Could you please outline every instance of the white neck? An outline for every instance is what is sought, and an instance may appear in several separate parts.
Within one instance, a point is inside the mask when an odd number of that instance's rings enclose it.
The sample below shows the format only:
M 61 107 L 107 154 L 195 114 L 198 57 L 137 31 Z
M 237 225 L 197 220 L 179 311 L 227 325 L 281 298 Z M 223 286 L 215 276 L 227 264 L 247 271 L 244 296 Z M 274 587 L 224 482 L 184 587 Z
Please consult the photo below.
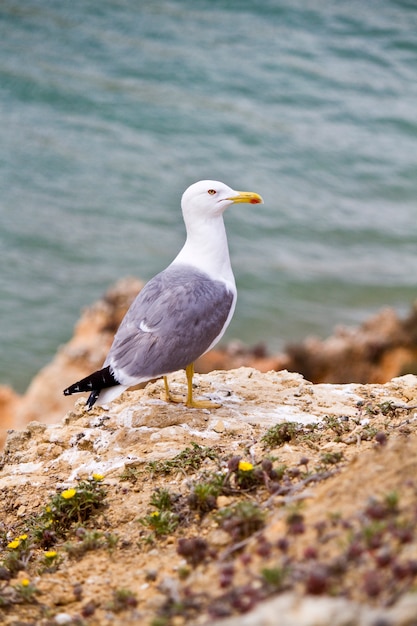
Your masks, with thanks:
M 222 215 L 211 217 L 205 220 L 200 220 L 192 225 L 186 225 L 187 233 L 187 238 L 183 247 L 173 262 L 173 264 L 185 264 L 192 265 L 205 272 L 213 278 L 227 282 L 234 286 L 235 282 L 230 262 L 226 232 Z

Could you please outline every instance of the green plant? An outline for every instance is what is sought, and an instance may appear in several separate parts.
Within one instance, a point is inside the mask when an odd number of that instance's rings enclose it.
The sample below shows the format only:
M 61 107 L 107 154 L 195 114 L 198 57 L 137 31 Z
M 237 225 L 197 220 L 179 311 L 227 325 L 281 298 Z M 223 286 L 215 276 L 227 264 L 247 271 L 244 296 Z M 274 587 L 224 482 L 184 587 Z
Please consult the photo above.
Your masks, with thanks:
M 265 514 L 256 503 L 246 500 L 234 504 L 221 510 L 217 513 L 216 518 L 220 526 L 230 534 L 235 541 L 239 541 L 248 537 L 260 529 L 264 526 Z
M 382 415 L 387 416 L 394 417 L 396 412 L 397 407 L 396 406 L 393 401 L 383 401 L 385 402 L 381 402 L 378 406 Z
M 168 626 L 170 622 L 170 621 L 169 617 L 165 617 L 163 616 L 161 617 L 156 617 L 151 621 L 150 626 Z
M 262 472 L 261 468 L 255 468 L 253 464 L 249 462 L 240 460 L 235 471 L 235 483 L 237 488 L 243 490 L 250 490 L 261 484 L 264 484 L 263 472 Z
M 128 589 L 122 588 L 113 591 L 113 599 L 108 608 L 114 612 L 117 613 L 130 608 L 135 608 L 137 605 L 137 599 L 135 593 Z
M 284 569 L 279 567 L 273 568 L 263 568 L 261 571 L 261 577 L 263 581 L 267 586 L 275 591 L 282 588 L 286 573 Z
M 218 460 L 218 453 L 212 448 L 208 447 L 204 447 L 192 442 L 190 447 L 185 448 L 183 451 L 171 459 L 162 461 L 153 461 L 147 464 L 145 469 L 153 475 L 164 474 L 168 474 L 174 471 L 183 471 L 181 472 L 195 471 L 200 468 L 201 465 L 205 459 Z
M 103 507 L 106 492 L 100 481 L 101 477 L 97 475 L 97 477 L 85 480 L 79 482 L 76 488 L 67 489 L 55 495 L 41 513 L 32 520 L 31 529 L 36 540 L 42 547 L 49 547 L 54 544 L 58 536 L 64 538 L 74 524 L 83 524 L 95 513 Z
M 136 467 L 132 466 L 126 466 L 124 470 L 120 476 L 120 480 L 123 481 L 128 481 L 134 484 L 137 482 L 142 472 Z
M 369 549 L 374 549 L 380 547 L 382 540 L 387 528 L 386 521 L 376 520 L 370 523 L 365 525 L 362 529 L 362 536 L 366 544 Z
M 187 500 L 190 507 L 202 514 L 214 509 L 217 507 L 217 498 L 222 492 L 224 484 L 224 475 L 215 475 L 208 481 L 195 484 Z
M 3 565 L 10 573 L 13 577 L 18 571 L 25 569 L 32 557 L 34 547 L 30 537 L 25 532 L 7 544 L 7 551 L 3 561 Z
M 178 516 L 170 511 L 153 511 L 153 512 L 138 520 L 140 524 L 151 529 L 156 536 L 159 537 L 170 534 L 177 528 L 179 521 Z
M 79 557 L 89 551 L 97 550 L 102 548 L 106 548 L 111 552 L 116 546 L 118 542 L 118 538 L 115 534 L 102 532 L 97 530 L 87 530 L 83 527 L 79 527 L 75 534 L 78 541 L 76 542 L 69 542 L 64 545 L 64 547 L 70 557 Z
M 172 508 L 172 497 L 170 493 L 167 489 L 156 489 L 152 495 L 150 500 L 150 504 L 160 511 L 170 511 Z
M 302 429 L 301 425 L 295 422 L 284 422 L 275 425 L 269 429 L 261 439 L 264 444 L 264 447 L 268 447 L 272 448 L 281 446 L 295 439 Z
M 364 441 L 369 441 L 375 438 L 375 437 L 378 432 L 378 428 L 375 427 L 370 425 L 367 425 L 360 430 L 359 435 L 361 440 Z
M 39 573 L 47 572 L 51 573 L 56 571 L 62 561 L 62 557 L 58 553 L 56 550 L 48 550 L 43 553 L 42 558 L 43 556 L 40 566 Z
M 343 452 L 330 452 L 324 453 L 320 456 L 318 469 L 324 468 L 330 465 L 336 465 L 343 460 Z
M 338 416 L 332 415 L 328 415 L 323 418 L 323 426 L 333 431 L 337 435 L 336 440 L 345 433 L 350 431 L 351 428 L 348 421 L 342 422 Z
M 14 589 L 16 593 L 16 601 L 18 602 L 31 603 L 36 602 L 35 596 L 40 592 L 32 582 L 29 579 L 25 578 L 15 585 L 14 584 Z

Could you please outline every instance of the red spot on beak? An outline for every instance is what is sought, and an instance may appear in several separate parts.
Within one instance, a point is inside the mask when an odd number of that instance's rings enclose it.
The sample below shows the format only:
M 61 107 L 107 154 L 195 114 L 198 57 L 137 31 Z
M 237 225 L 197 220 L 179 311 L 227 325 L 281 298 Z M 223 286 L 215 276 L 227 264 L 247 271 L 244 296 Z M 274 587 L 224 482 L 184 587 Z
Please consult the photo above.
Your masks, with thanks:
M 250 200 L 251 205 L 252 204 L 256 204 L 260 203 L 260 200 L 255 198 L 254 198 Z

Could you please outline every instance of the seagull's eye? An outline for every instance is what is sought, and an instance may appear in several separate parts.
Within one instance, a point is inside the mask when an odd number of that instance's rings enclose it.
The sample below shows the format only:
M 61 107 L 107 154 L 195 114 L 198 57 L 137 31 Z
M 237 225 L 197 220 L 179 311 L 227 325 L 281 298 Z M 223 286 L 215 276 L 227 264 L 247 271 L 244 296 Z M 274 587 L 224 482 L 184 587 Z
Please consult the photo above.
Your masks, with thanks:
M 216 190 L 212 189 L 209 189 L 207 193 L 210 195 L 212 195 L 216 194 Z

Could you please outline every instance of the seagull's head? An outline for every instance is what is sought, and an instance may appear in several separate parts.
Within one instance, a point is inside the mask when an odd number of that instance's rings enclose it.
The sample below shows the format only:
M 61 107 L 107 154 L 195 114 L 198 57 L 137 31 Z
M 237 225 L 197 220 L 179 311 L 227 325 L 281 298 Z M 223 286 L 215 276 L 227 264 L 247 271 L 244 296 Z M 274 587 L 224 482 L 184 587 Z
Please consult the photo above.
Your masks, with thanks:
M 262 197 L 258 194 L 254 192 L 243 192 L 234 190 L 222 182 L 210 180 L 204 180 L 195 183 L 186 189 L 182 197 L 181 205 L 185 221 L 192 218 L 198 214 L 205 218 L 216 217 L 222 214 L 229 205 L 236 203 L 243 203 L 258 204 L 263 203 Z

